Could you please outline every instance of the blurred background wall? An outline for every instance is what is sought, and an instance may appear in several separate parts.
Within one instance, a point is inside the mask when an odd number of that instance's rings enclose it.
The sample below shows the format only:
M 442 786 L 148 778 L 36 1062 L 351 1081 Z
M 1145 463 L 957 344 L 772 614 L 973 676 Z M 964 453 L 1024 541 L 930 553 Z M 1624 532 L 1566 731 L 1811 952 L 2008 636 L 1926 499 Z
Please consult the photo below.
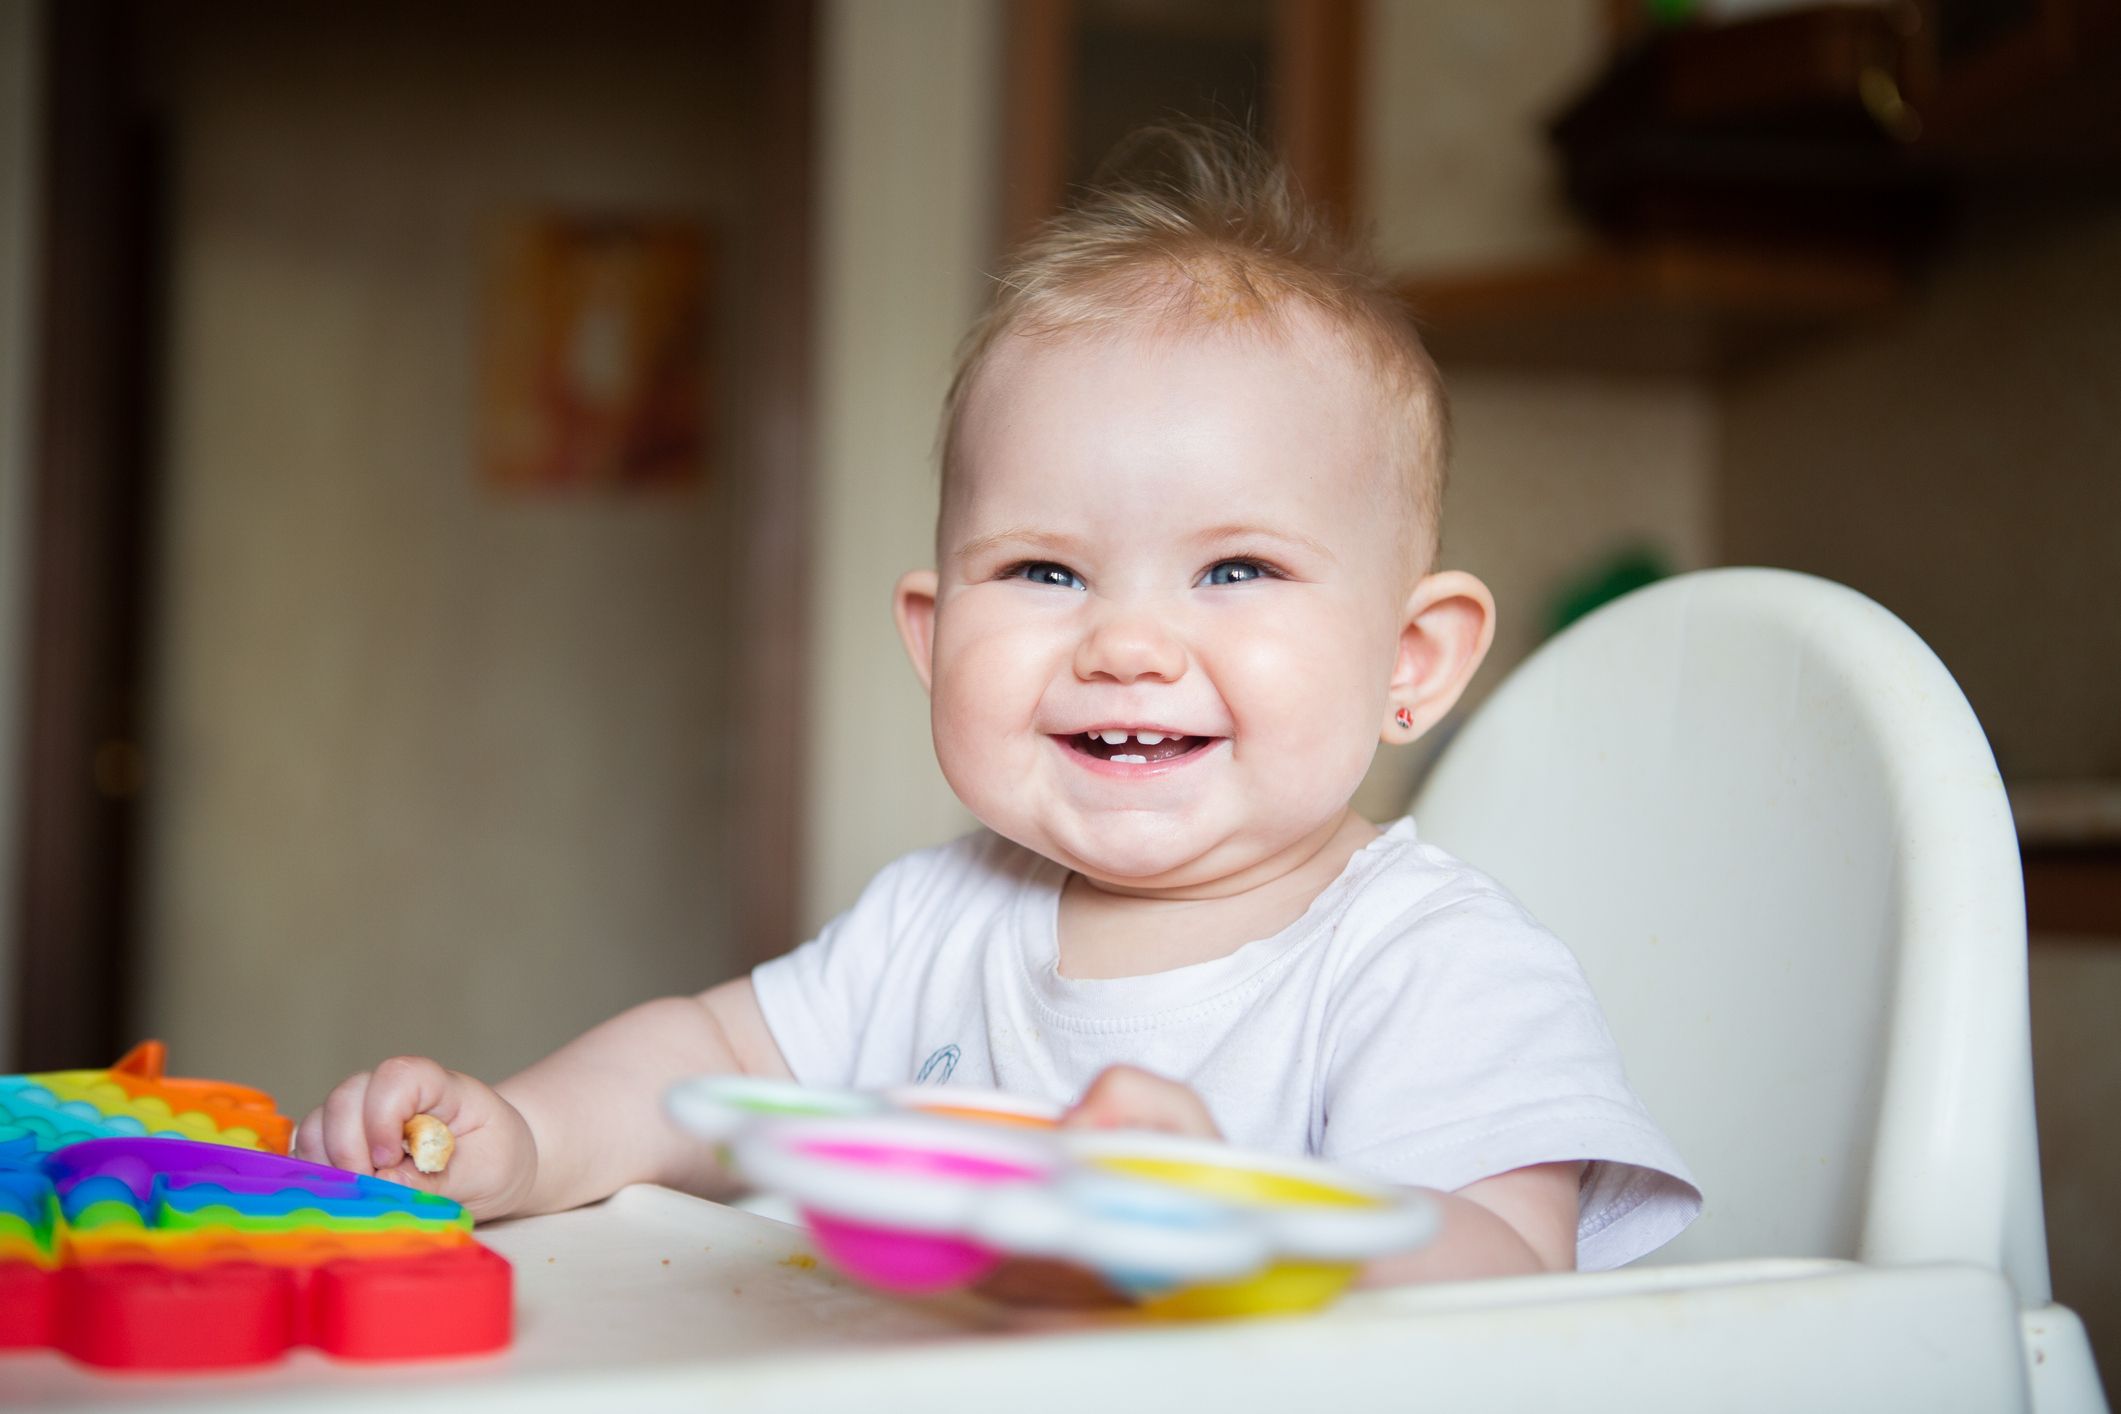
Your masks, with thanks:
M 900 7 L 839 0 L 822 7 L 819 392 L 814 647 L 802 930 L 808 934 L 849 904 L 877 867 L 910 849 L 957 836 L 973 824 L 943 780 L 931 750 L 926 701 L 892 627 L 890 595 L 903 570 L 933 563 L 936 421 L 956 344 L 984 295 L 982 272 L 991 260 L 997 195 L 999 67 L 1005 12 L 991 0 L 934 0 Z
M 474 474 L 484 256 L 500 221 L 548 210 L 651 212 L 743 236 L 737 55 L 719 53 L 706 20 L 616 24 L 555 11 L 526 26 L 497 10 L 209 5 L 162 11 L 153 82 L 167 84 L 172 176 L 164 466 L 147 751 L 156 773 L 145 837 L 147 938 L 136 992 L 140 1022 L 203 1074 L 255 1076 L 288 1097 L 315 1097 L 363 1059 L 421 1050 L 474 1073 L 504 1074 L 627 1004 L 733 972 L 726 799 L 736 753 L 728 682 L 743 667 L 729 633 L 733 554 L 726 425 L 705 486 L 627 495 L 498 493 Z M 724 368 L 742 358 L 726 315 L 715 328 Z M 744 270 L 741 250 L 725 250 L 724 276 Z
M 1858 585 L 1911 622 L 1950 667 L 1981 718 L 2006 779 L 2022 782 L 2121 777 L 2121 675 L 2105 667 L 2121 660 L 2121 585 L 2121 404 L 2121 207 L 2112 202 L 1991 202 L 1969 211 L 1955 248 L 1926 272 L 1920 292 L 1901 310 L 1827 348 L 1733 381 L 1722 400 L 1720 543 L 1726 559 L 1798 568 Z

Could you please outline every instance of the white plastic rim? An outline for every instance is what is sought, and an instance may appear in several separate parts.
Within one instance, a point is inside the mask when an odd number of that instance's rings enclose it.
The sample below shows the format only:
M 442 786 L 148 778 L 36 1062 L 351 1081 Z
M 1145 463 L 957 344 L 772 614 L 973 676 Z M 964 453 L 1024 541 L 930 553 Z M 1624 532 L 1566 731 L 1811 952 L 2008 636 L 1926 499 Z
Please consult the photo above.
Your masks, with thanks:
M 890 1088 L 881 1093 L 884 1100 L 905 1110 L 929 1113 L 965 1111 L 1057 1122 L 1065 1111 L 1063 1106 L 1044 1100 L 990 1088 L 908 1085 Z
M 720 1144 L 758 1119 L 782 1117 L 835 1117 L 882 1113 L 885 1105 L 877 1096 L 866 1092 L 807 1087 L 793 1081 L 750 1076 L 706 1075 L 676 1082 L 665 1092 L 665 1110 L 688 1134 Z
M 1276 1255 L 1326 1261 L 1358 1261 L 1418 1248 L 1434 1238 L 1439 1220 L 1434 1203 L 1421 1192 L 1373 1180 L 1317 1159 L 1276 1155 L 1234 1147 L 1218 1141 L 1136 1131 L 1063 1131 L 1060 1144 L 1072 1159 L 1106 1173 L 1122 1172 L 1105 1167 L 1110 1160 L 1132 1158 L 1266 1174 L 1293 1179 L 1356 1196 L 1375 1206 L 1256 1202 L 1214 1194 L 1260 1224 Z M 1136 1181 L 1170 1183 L 1125 1173 Z

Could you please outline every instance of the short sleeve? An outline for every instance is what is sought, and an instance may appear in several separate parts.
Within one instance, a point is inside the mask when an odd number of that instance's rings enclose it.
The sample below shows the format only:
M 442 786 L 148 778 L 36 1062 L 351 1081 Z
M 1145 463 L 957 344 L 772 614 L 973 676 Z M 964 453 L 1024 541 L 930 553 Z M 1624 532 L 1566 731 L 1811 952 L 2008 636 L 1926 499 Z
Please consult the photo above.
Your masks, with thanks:
M 1627 1083 L 1615 1043 L 1574 956 L 1505 894 L 1474 890 L 1382 929 L 1340 987 L 1328 1022 L 1321 1155 L 1392 1182 L 1450 1191 L 1517 1168 L 1549 1162 L 1587 1161 L 1579 1199 L 1578 1266 L 1586 1271 L 1620 1266 L 1671 1240 L 1698 1214 L 1701 1199 L 1683 1163 Z
M 852 1084 L 861 1038 L 888 964 L 904 874 L 916 855 L 886 865 L 868 884 L 853 906 L 827 924 L 816 938 L 755 968 L 750 976 L 766 1024 L 795 1077 L 803 1084 L 841 1086 Z

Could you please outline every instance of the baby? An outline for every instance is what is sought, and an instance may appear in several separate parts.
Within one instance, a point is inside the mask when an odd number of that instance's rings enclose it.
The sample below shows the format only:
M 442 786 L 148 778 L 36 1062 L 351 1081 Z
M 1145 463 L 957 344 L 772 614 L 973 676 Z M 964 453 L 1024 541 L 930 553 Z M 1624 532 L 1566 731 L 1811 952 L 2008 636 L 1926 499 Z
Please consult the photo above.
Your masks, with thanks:
M 894 598 L 899 631 L 931 698 L 934 745 L 947 781 L 986 829 L 891 863 L 815 941 L 703 994 L 636 1006 L 495 1088 L 424 1059 L 396 1058 L 346 1081 L 299 1127 L 299 1155 L 447 1193 L 484 1218 L 567 1209 L 642 1180 L 710 1193 L 726 1183 L 708 1149 L 665 1123 L 658 1100 L 669 1081 L 704 1072 L 740 1072 L 828 1085 L 973 1084 L 1071 1102 L 1067 1123 L 1157 1128 L 1324 1159 L 1434 1193 L 1445 1220 L 1436 1243 L 1367 1272 L 1373 1282 L 1613 1267 L 1665 1243 L 1699 1211 L 1687 1171 L 1627 1085 L 1612 1041 L 1573 957 L 1491 880 L 1421 840 L 1407 818 L 1381 831 L 1349 807 L 1380 742 L 1412 742 L 1450 710 L 1490 644 L 1495 609 L 1477 578 L 1435 568 L 1448 417 L 1438 376 L 1395 297 L 1258 155 L 1227 138 L 1164 133 L 1145 149 L 1165 159 L 1153 176 L 1098 191 L 1015 254 L 964 348 L 944 413 L 937 567 L 904 575 Z M 454 1161 L 431 1179 L 403 1163 L 400 1133 L 421 1112 L 455 1131 Z

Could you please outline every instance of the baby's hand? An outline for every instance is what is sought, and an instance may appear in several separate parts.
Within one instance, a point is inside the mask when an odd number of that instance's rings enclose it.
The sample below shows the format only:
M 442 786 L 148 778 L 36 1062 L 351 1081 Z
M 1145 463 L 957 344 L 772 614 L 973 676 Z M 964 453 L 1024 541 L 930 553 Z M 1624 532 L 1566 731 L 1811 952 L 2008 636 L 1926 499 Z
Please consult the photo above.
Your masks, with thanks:
M 518 1110 L 488 1085 L 421 1057 L 396 1057 L 342 1082 L 298 1127 L 293 1156 L 437 1193 L 463 1203 L 475 1219 L 502 1217 L 517 1211 L 530 1196 L 537 1172 L 537 1149 L 531 1130 Z M 444 1123 L 454 1136 L 454 1152 L 443 1171 L 429 1176 L 419 1172 L 403 1149 L 406 1122 L 425 1113 Z
M 1061 1120 L 1062 1127 L 1140 1129 L 1211 1139 L 1223 1138 L 1203 1100 L 1189 1086 L 1131 1066 L 1112 1066 L 1103 1071 Z
M 1148 1130 L 1218 1140 L 1222 1137 L 1204 1102 L 1189 1086 L 1131 1066 L 1113 1066 L 1102 1072 L 1060 1120 L 1062 1127 Z M 982 1294 L 1010 1306 L 1041 1312 L 1126 1305 L 1128 1300 L 1105 1284 L 1095 1273 L 1063 1262 L 1018 1258 L 1006 1262 L 978 1286 Z

